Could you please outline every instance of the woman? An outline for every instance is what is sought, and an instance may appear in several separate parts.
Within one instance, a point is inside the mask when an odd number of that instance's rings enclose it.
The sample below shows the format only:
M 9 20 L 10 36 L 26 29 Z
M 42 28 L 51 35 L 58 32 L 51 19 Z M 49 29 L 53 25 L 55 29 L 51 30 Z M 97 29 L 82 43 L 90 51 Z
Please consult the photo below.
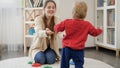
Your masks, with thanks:
M 58 43 L 58 34 L 54 32 L 54 25 L 58 23 L 59 22 L 61 21 L 55 16 L 54 17 L 56 10 L 56 3 L 52 0 L 47 0 L 44 5 L 43 10 L 44 10 L 44 14 L 40 16 L 38 16 L 35 20 L 36 24 L 35 25 L 35 32 L 32 45 L 31 46 L 29 51 L 29 55 L 33 60 L 35 63 L 46 64 L 52 64 L 56 62 L 57 59 L 58 61 L 60 57 Z

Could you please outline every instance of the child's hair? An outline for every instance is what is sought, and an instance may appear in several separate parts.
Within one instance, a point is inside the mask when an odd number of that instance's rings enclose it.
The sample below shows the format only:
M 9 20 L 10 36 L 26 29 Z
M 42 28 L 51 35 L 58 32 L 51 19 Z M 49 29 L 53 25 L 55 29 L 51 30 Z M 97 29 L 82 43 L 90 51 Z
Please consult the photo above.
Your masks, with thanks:
M 81 2 L 77 1 L 78 2 L 75 2 L 73 9 L 73 17 L 83 19 L 86 17 L 87 11 L 87 6 L 85 2 Z

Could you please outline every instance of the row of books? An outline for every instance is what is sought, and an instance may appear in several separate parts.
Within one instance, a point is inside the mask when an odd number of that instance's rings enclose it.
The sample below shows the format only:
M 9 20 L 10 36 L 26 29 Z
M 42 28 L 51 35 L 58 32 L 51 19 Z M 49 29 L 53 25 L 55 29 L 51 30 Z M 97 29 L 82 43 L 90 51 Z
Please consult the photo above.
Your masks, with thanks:
M 107 25 L 110 26 L 115 26 L 115 10 L 114 9 L 110 9 L 108 10 L 107 11 Z
M 103 25 L 103 11 L 102 10 L 98 10 L 97 13 L 97 27 L 102 27 Z M 103 34 L 102 34 L 97 37 L 97 41 L 103 43 Z
M 102 10 L 98 10 L 97 13 L 97 25 L 99 26 L 103 26 L 103 11 Z
M 107 10 L 107 26 L 115 26 L 115 10 L 114 9 L 111 9 Z M 98 10 L 97 13 L 97 25 L 99 26 L 103 26 L 103 11 L 102 10 Z
M 111 30 L 110 27 L 107 31 L 107 43 L 113 45 L 114 45 L 115 39 L 115 29 L 112 28 Z M 103 34 L 101 34 L 101 35 L 97 37 L 97 41 L 103 43 Z
M 115 5 L 115 0 L 108 0 L 108 6 L 111 5 Z
M 104 0 L 97 0 L 97 7 L 102 7 L 104 2 Z
M 110 44 L 114 45 L 115 39 L 115 29 L 114 28 L 110 29 L 110 27 L 107 31 L 107 43 Z
M 43 0 L 26 0 L 25 5 L 25 7 L 30 7 L 28 8 L 35 7 L 42 7 L 43 5 Z
M 97 7 L 101 7 L 105 5 L 104 4 L 105 0 L 97 0 Z M 107 2 L 106 2 L 108 6 L 113 5 L 115 5 L 115 0 L 107 0 Z

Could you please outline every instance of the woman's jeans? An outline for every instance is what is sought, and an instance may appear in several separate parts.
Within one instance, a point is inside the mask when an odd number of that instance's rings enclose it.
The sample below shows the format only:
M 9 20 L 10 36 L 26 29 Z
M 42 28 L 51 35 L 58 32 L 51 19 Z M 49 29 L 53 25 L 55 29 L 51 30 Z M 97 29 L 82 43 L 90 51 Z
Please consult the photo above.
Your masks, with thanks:
M 36 54 L 34 58 L 35 62 L 35 63 L 46 64 L 52 64 L 56 62 L 56 54 L 54 50 L 50 48 L 50 46 L 48 46 L 48 48 L 44 51 L 46 52 L 43 52 L 41 51 Z

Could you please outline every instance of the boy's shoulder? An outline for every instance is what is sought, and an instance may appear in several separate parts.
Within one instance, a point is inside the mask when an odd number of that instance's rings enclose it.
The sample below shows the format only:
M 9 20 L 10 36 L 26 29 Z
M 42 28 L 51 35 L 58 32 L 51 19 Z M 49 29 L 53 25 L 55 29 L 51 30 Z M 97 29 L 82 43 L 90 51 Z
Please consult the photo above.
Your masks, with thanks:
M 90 23 L 90 22 L 86 20 L 82 20 L 85 21 L 83 22 Z
M 92 26 L 91 22 L 90 22 L 86 20 L 84 20 L 85 24 L 90 26 L 91 24 Z

